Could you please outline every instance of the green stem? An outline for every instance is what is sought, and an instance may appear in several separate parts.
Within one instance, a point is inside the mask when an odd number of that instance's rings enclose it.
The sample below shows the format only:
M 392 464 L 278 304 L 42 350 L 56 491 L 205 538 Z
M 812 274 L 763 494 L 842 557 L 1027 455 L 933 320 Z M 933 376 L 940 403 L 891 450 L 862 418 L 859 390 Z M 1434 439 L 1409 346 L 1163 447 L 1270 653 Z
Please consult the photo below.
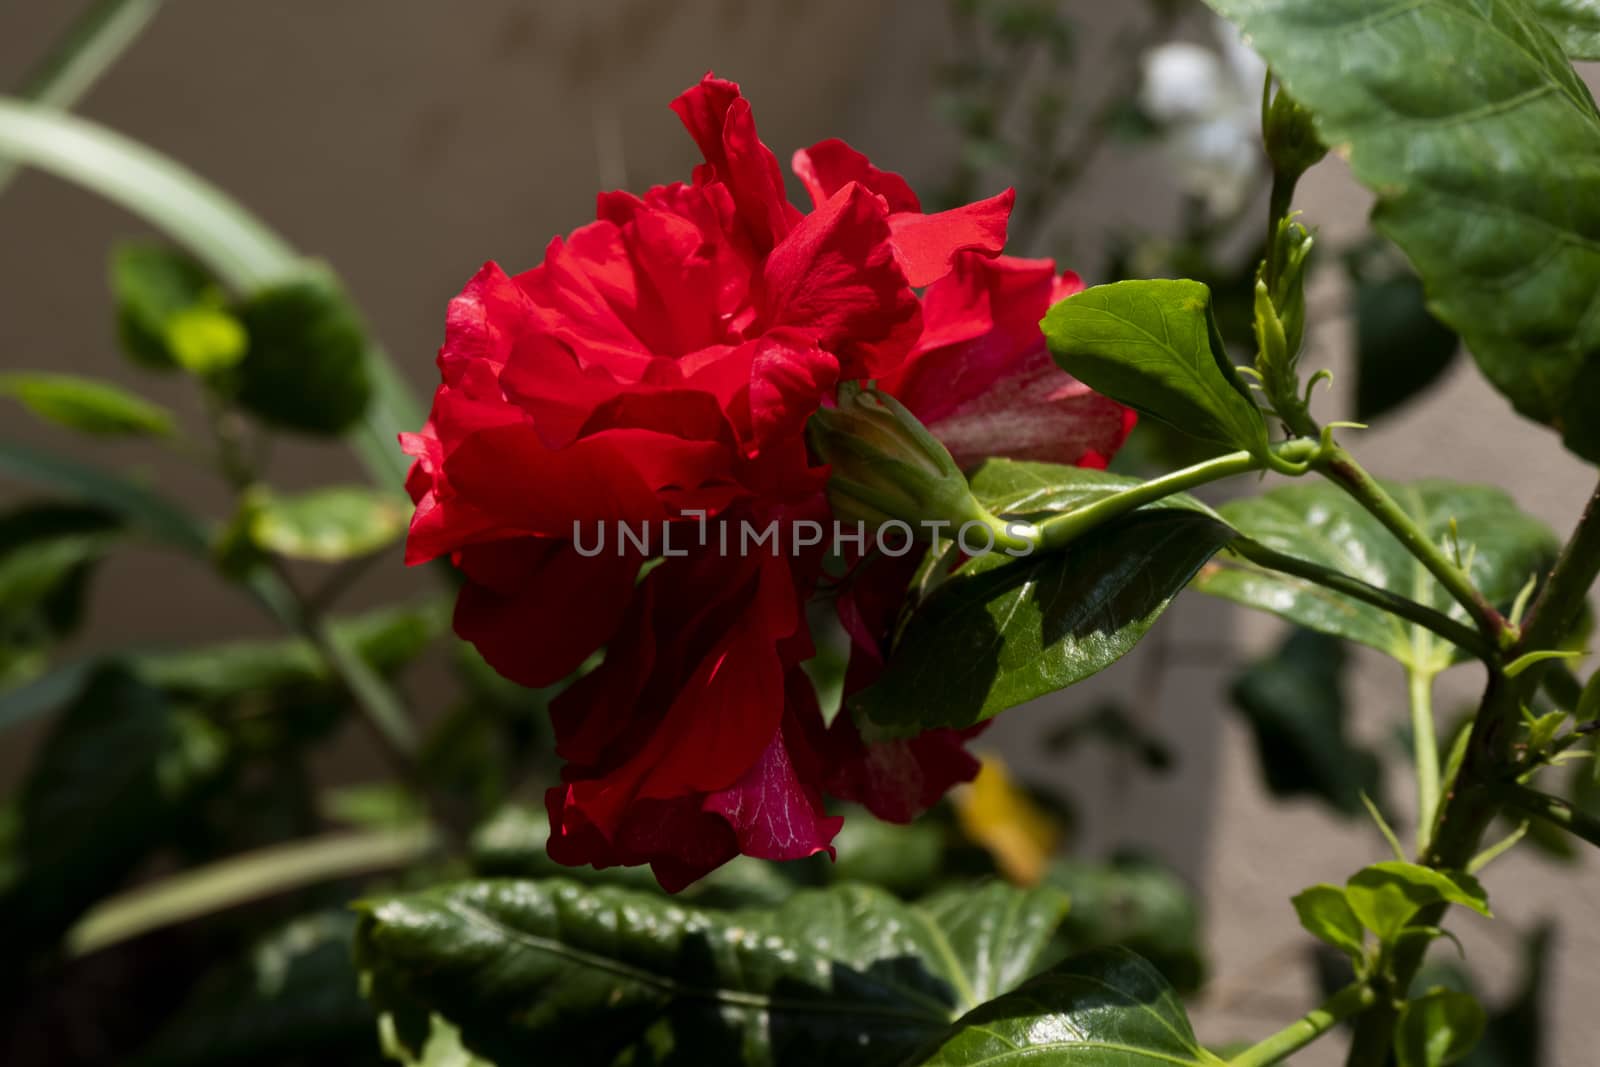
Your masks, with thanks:
M 438 834 L 424 826 L 363 833 L 342 833 L 263 848 L 173 876 L 105 900 L 86 915 L 67 935 L 66 944 L 70 956 L 84 956 L 150 931 L 305 886 L 410 865 L 438 846 Z
M 33 103 L 63 110 L 71 109 L 140 35 L 160 7 L 163 0 L 97 0 L 67 31 L 44 58 L 23 79 L 16 92 L 17 97 Z M 4 191 L 20 169 L 19 165 L 9 159 L 0 159 L 0 192 Z
M 1314 1041 L 1340 1022 L 1367 1009 L 1376 1003 L 1376 995 L 1365 982 L 1357 982 L 1338 992 L 1324 1004 L 1282 1030 L 1245 1050 L 1228 1061 L 1228 1067 L 1267 1067 L 1280 1061 Z
M 1248 451 L 1239 451 L 1215 458 L 1152 480 L 1100 499 L 1081 508 L 1048 519 L 1037 526 L 1036 546 L 1046 550 L 1060 548 L 1089 530 L 1144 505 L 1216 480 L 1263 469 L 1266 465 L 1265 461 Z
M 1436 545 L 1375 479 L 1363 469 L 1347 451 L 1331 442 L 1313 461 L 1320 471 L 1350 494 L 1388 529 L 1402 544 L 1467 611 L 1485 638 L 1499 648 L 1509 631 L 1506 621 L 1473 584 L 1467 574 Z
M 1432 703 L 1433 673 L 1412 667 L 1407 670 L 1408 686 L 1418 797 L 1416 852 L 1419 857 L 1427 853 L 1440 795 L 1440 765 Z
M 1444 614 L 1426 606 L 1333 569 L 1280 552 L 1247 538 L 1239 537 L 1230 544 L 1229 550 L 1261 567 L 1299 577 L 1379 608 L 1429 630 L 1482 659 L 1491 660 L 1496 653 L 1477 632 Z
M 1529 817 L 1537 818 L 1556 826 L 1595 846 L 1600 848 L 1600 819 L 1574 808 L 1569 802 L 1514 783 L 1504 783 L 1493 790 L 1494 796 L 1507 807 Z
M 1557 647 L 1578 615 L 1600 571 L 1600 485 L 1597 485 L 1586 506 L 1585 510 L 1543 588 L 1529 610 L 1519 647 L 1519 651 L 1533 651 Z

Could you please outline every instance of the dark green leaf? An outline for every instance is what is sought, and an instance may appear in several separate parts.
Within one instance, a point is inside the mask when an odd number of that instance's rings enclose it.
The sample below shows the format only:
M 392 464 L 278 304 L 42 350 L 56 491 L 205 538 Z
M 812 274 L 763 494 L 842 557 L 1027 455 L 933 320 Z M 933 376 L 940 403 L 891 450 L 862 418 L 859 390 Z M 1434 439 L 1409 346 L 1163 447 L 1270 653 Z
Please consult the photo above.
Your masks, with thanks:
M 1212 318 L 1209 289 L 1196 281 L 1137 280 L 1092 287 L 1053 306 L 1041 325 L 1057 363 L 1091 388 L 1192 435 L 1240 449 L 1262 452 L 1267 444 L 1266 426 L 1259 408 L 1240 384 Z
M 32 766 L 21 792 L 17 856 L 22 870 L 21 882 L 0 909 L 0 939 L 13 946 L 47 944 L 88 906 L 118 885 L 153 847 L 167 838 L 180 811 L 218 771 L 224 758 L 223 742 L 214 731 L 198 720 L 175 712 L 158 692 L 115 664 L 97 672 L 71 707 L 59 718 Z
M 1528 0 L 1531 8 L 1547 28 L 1558 40 L 1569 57 L 1580 60 L 1600 60 L 1600 3 L 1595 0 Z
M 157 369 L 176 367 L 178 362 L 169 344 L 168 327 L 175 316 L 196 305 L 215 289 L 215 282 L 198 262 L 168 245 L 144 242 L 130 242 L 118 245 L 112 252 L 110 263 L 111 290 L 116 304 L 119 336 L 125 351 L 138 364 Z
M 251 541 L 263 551 L 288 558 L 331 563 L 369 554 L 387 547 L 403 534 L 411 511 L 408 504 L 390 494 L 360 486 L 332 486 L 295 496 L 282 496 L 262 490 L 252 493 L 244 506 L 248 513 L 246 524 Z
M 1600 157 L 1600 116 L 1585 85 L 1524 0 L 1435 0 L 1377 8 L 1368 0 L 1210 0 L 1212 7 L 1239 24 L 1293 96 L 1315 114 L 1323 142 L 1341 148 L 1358 180 L 1379 195 L 1373 223 L 1408 255 L 1426 285 L 1432 310 L 1460 334 L 1485 374 L 1522 414 L 1558 429 L 1568 447 L 1588 460 L 1600 460 L 1600 317 L 1592 313 L 1600 270 L 1600 168 L 1571 163 Z
M 1035 967 L 1047 949 L 1067 901 L 1053 890 L 1022 891 L 995 883 L 920 907 L 905 904 L 878 890 L 849 886 L 798 892 L 776 910 L 716 911 L 693 908 L 655 894 L 555 880 L 544 882 L 483 881 L 366 902 L 357 939 L 358 962 L 369 978 L 378 1009 L 395 1013 L 397 1029 L 416 1047 L 425 1032 L 426 1013 L 436 1013 L 458 1028 L 466 1048 L 493 1061 L 611 1063 L 631 1053 L 647 1063 L 670 1051 L 674 1062 L 705 1064 L 897 1064 L 962 1013 L 1003 992 Z
M 349 948 L 356 916 L 340 910 L 295 920 L 261 939 L 242 958 L 222 966 L 207 977 L 151 1043 L 132 1062 L 139 1067 L 194 1067 L 255 1064 L 359 1062 L 375 1048 L 375 1015 L 362 998 Z
M 329 436 L 346 430 L 366 413 L 373 389 L 368 377 L 365 328 L 332 277 L 315 273 L 302 279 L 267 287 L 252 295 L 238 310 L 249 339 L 248 352 L 235 369 L 238 404 L 268 423 L 286 429 Z
M 1344 952 L 1354 960 L 1360 960 L 1364 951 L 1364 929 L 1360 920 L 1351 908 L 1344 890 L 1336 886 L 1321 884 L 1310 887 L 1293 897 L 1292 902 L 1302 927 L 1320 940 Z
M 931 593 L 908 622 L 880 681 L 854 699 L 859 713 L 884 732 L 911 734 L 935 726 L 967 727 L 1033 698 L 1067 687 L 1102 670 L 1131 649 L 1205 562 L 1233 537 L 1233 531 L 1191 502 L 1180 497 L 1130 514 L 1089 531 L 1063 552 L 1015 560 L 998 552 L 972 559 Z M 994 511 L 1021 516 L 1068 510 L 1134 483 L 1107 473 L 1047 465 L 989 462 L 973 478 L 974 493 Z
M 171 436 L 175 430 L 174 418 L 167 410 L 111 384 L 77 376 L 36 372 L 0 373 L 0 395 L 14 398 L 39 418 L 79 432 L 99 436 Z
M 1345 731 L 1346 710 L 1342 675 L 1346 652 L 1341 640 L 1298 628 L 1272 656 L 1255 663 L 1236 678 L 1231 688 L 1232 701 L 1248 721 L 1254 737 L 1260 769 L 1272 794 L 1282 797 L 1302 795 L 1316 797 L 1346 816 L 1359 816 L 1364 810 L 1361 795 L 1379 796 L 1379 761 L 1373 753 L 1352 743 Z
M 90 572 L 120 531 L 116 516 L 100 509 L 63 505 L 28 505 L 0 516 L 0 685 L 16 683 L 33 675 L 43 662 L 50 645 L 71 633 L 79 623 Z
M 1347 494 L 1331 484 L 1303 482 L 1223 505 L 1219 512 L 1238 532 L 1275 550 L 1334 569 L 1469 622 L 1465 612 L 1393 535 Z M 1450 546 L 1454 535 L 1476 585 L 1496 607 L 1507 611 L 1529 578 L 1549 572 L 1560 544 L 1545 525 L 1519 511 L 1509 496 L 1496 488 L 1430 481 L 1384 486 L 1434 543 Z M 1202 591 L 1285 617 L 1304 627 L 1367 644 L 1424 673 L 1435 673 L 1468 655 L 1431 632 L 1308 581 L 1264 569 L 1226 555 L 1205 570 L 1195 585 Z
M 1390 277 L 1356 279 L 1353 290 L 1356 352 L 1356 420 L 1367 422 L 1398 408 L 1439 380 L 1451 364 L 1460 345 L 1456 333 L 1439 323 L 1427 309 L 1422 283 L 1407 272 Z
M 1207 968 L 1200 949 L 1200 919 L 1194 891 L 1168 867 L 1131 853 L 1100 862 L 1066 859 L 1055 861 L 1048 870 L 1043 884 L 1062 890 L 1072 903 L 1058 934 L 1066 954 L 1075 955 L 1094 949 L 1117 946 L 1129 949 L 1151 963 L 1173 985 L 1186 993 L 1200 988 Z
M 1463 1059 L 1482 1037 L 1486 1022 L 1485 1011 L 1470 994 L 1440 989 L 1405 1004 L 1396 1023 L 1394 1046 L 1398 1067 L 1446 1067 Z
M 1209 1067 L 1223 1062 L 1199 1046 L 1178 996 L 1149 964 L 1123 949 L 1105 949 L 1061 963 L 1011 993 L 983 1005 L 962 1018 L 934 1046 L 908 1061 L 908 1067 L 1021 1067 L 1038 1064 L 1082 1065 L 1086 1067 Z
M 876 818 L 864 810 L 851 809 L 833 843 L 837 856 L 828 871 L 829 879 L 844 882 L 858 882 L 878 886 L 905 897 L 915 897 L 927 891 L 939 874 L 946 850 L 946 831 L 933 820 L 923 819 L 907 824 L 895 824 Z
M 325 661 L 308 642 L 296 639 L 275 640 L 241 640 L 194 648 L 180 652 L 143 655 L 136 660 L 141 676 L 162 689 L 193 699 L 219 700 L 247 693 L 279 689 L 306 683 L 326 683 L 333 679 Z M 412 660 L 447 625 L 448 613 L 442 604 L 427 603 L 381 609 L 331 623 L 333 629 L 364 659 L 380 672 L 392 672 Z
M 58 455 L 41 451 L 13 442 L 0 442 L 0 478 L 33 486 L 61 498 L 79 500 L 122 516 L 129 526 L 154 539 L 190 553 L 205 554 L 209 545 L 209 533 L 205 524 L 159 493 L 141 484 Z
M 1444 872 L 1402 861 L 1387 861 L 1368 866 L 1351 877 L 1346 886 L 1345 897 L 1352 911 L 1365 927 L 1386 943 L 1393 942 L 1414 915 L 1423 908 L 1441 902 L 1462 905 L 1486 916 L 1490 914 L 1485 893 L 1475 878 L 1462 872 Z

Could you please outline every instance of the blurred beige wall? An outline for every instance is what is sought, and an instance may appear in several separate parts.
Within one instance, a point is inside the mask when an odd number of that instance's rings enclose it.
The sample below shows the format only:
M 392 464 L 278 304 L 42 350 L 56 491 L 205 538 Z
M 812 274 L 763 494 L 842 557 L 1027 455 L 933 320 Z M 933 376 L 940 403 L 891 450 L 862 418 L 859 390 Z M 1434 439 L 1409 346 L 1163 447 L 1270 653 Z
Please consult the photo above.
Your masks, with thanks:
M 785 159 L 794 148 L 838 134 L 920 184 L 933 180 L 950 144 L 930 112 L 931 66 L 948 46 L 939 0 L 542 0 L 344 0 L 171 0 L 142 39 L 78 110 L 175 156 L 235 194 L 303 250 L 337 267 L 383 342 L 420 391 L 431 388 L 445 302 L 486 258 L 518 270 L 535 262 L 548 238 L 590 219 L 595 190 L 620 183 L 634 188 L 686 176 L 696 153 L 665 104 L 709 67 L 744 83 L 765 140 Z M 1188 595 L 1151 637 L 1162 664 L 1145 648 L 1089 684 L 1002 719 L 989 738 L 1023 771 L 1066 784 L 1084 804 L 1086 850 L 1137 841 L 1166 856 L 1203 888 L 1219 990 L 1197 1012 L 1204 1038 L 1218 1041 L 1270 1032 L 1307 1007 L 1312 996 L 1288 895 L 1315 881 L 1337 881 L 1385 851 L 1368 826 L 1335 822 L 1311 804 L 1272 805 L 1262 793 L 1248 737 L 1221 700 L 1230 674 L 1279 637 L 1272 622 Z M 198 406 L 184 383 L 136 376 L 116 354 L 103 273 L 108 243 L 146 232 L 136 220 L 48 177 L 26 175 L 0 199 L 0 367 L 65 369 L 134 384 L 193 419 Z M 1546 433 L 1523 425 L 1463 362 L 1442 387 L 1401 417 L 1353 440 L 1372 468 L 1391 476 L 1441 475 L 1500 483 L 1559 530 L 1568 528 L 1593 477 Z M 1560 1042 L 1551 1065 L 1591 1064 L 1589 1005 L 1600 993 L 1600 869 L 1591 861 L 1575 872 L 1516 855 L 1486 876 L 1501 919 L 1495 924 L 1454 920 L 1493 988 L 1511 981 L 1509 928 L 1561 908 L 1566 913 L 1550 1003 Z M 79 645 L 98 648 L 266 630 L 249 605 L 223 592 L 192 563 L 151 552 L 128 552 L 106 568 L 96 586 L 93 624 Z M 1159 154 L 1113 152 L 1090 171 L 1065 213 L 1067 231 L 1090 253 L 1122 224 L 1161 225 L 1175 216 Z M 1036 743 L 1051 722 L 1111 693 L 1128 696 L 1182 757 L 1176 773 L 1156 779 L 1098 751 L 1051 764 Z M 0 433 L 151 473 L 169 493 L 222 512 L 225 495 L 208 475 L 143 446 L 81 447 L 7 409 L 0 413 Z M 0 4 L 0 86 L 10 85 L 83 3 L 23 4 Z M 1384 737 L 1404 717 L 1399 672 L 1375 657 L 1360 657 L 1352 674 L 1360 733 Z M 1310 176 L 1301 201 L 1329 237 L 1359 230 L 1367 203 L 1336 161 Z M 274 456 L 272 476 L 288 487 L 361 476 L 344 449 L 295 443 Z M 1092 100 L 1117 24 L 1135 8 L 1081 1 L 1067 4 L 1088 24 L 1076 90 Z M 1310 363 L 1332 366 L 1348 384 L 1346 325 L 1335 319 L 1316 331 Z M 360 593 L 370 601 L 415 587 L 396 562 L 375 571 Z M 1438 707 L 1470 701 L 1476 678 L 1461 667 Z M 1338 307 L 1337 280 L 1326 273 L 1313 304 Z M 1334 1047 L 1296 1056 L 1301 1067 L 1338 1062 Z M 17 756 L 0 752 L 0 779 Z

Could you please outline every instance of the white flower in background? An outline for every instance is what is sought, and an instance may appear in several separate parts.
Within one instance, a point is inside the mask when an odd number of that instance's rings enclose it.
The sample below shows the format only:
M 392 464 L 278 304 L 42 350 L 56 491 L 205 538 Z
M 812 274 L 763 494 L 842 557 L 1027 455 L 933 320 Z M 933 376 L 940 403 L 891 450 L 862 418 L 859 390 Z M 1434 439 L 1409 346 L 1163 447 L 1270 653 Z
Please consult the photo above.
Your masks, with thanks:
M 1267 67 L 1227 22 L 1218 19 L 1214 26 L 1220 47 L 1216 50 L 1188 42 L 1170 42 L 1148 51 L 1143 58 L 1139 104 L 1146 115 L 1165 130 L 1167 148 L 1176 164 L 1183 191 L 1202 199 L 1212 214 L 1225 217 L 1240 209 L 1266 165 L 1259 130 L 1261 93 Z

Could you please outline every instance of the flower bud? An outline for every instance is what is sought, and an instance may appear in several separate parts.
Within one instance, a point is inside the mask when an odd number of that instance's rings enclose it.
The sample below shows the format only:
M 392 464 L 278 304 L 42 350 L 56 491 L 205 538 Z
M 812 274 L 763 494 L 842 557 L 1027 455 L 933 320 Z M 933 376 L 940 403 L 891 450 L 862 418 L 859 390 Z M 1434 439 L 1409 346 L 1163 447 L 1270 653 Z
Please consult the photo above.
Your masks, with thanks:
M 1266 150 L 1276 177 L 1291 184 L 1326 155 L 1327 151 L 1317 134 L 1309 111 L 1300 105 L 1280 86 L 1269 102 L 1264 103 L 1262 117 L 1263 134 Z
M 929 530 L 923 523 L 946 523 L 952 531 L 975 521 L 994 531 L 998 544 L 1021 544 L 972 494 L 969 484 L 947 449 L 897 400 L 871 385 L 846 384 L 839 389 L 837 407 L 821 409 L 810 418 L 810 439 L 819 456 L 832 467 L 828 490 L 830 503 L 839 518 L 878 526 L 891 520 L 904 521 L 921 535 Z

